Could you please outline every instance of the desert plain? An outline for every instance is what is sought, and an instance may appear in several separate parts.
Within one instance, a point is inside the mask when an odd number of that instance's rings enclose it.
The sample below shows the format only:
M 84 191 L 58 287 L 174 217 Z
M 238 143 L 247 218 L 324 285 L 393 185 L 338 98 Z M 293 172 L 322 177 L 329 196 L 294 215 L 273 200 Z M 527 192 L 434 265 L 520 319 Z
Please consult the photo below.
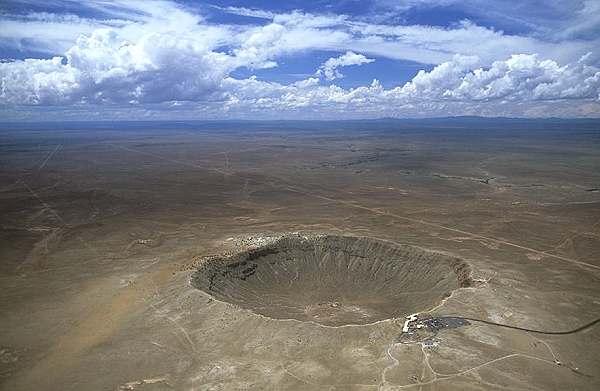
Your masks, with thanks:
M 3 124 L 0 129 L 0 388 L 6 390 L 463 390 L 596 390 L 600 385 L 600 324 L 567 335 L 544 334 L 474 322 L 467 326 L 444 330 L 426 341 L 398 342 L 409 309 L 423 316 L 462 316 L 539 331 L 569 331 L 600 318 L 600 123 L 596 120 L 446 118 L 425 120 L 212 122 L 103 122 Z M 368 283 L 333 278 L 344 267 L 328 267 L 340 257 L 321 257 L 314 238 L 331 236 L 386 243 L 394 249 L 405 246 L 431 256 L 415 257 L 419 272 L 396 283 L 394 262 Z M 206 263 L 250 253 L 257 263 L 281 237 L 294 237 L 314 246 L 314 259 L 323 260 L 324 272 L 304 276 L 297 257 L 286 260 L 286 273 L 245 271 L 214 290 L 192 283 Z M 447 277 L 435 264 L 438 259 L 456 259 L 468 266 L 470 283 L 446 289 L 435 284 Z M 295 303 L 298 281 L 304 281 L 301 310 L 279 311 L 277 283 L 285 287 L 287 303 Z M 244 285 L 256 276 L 267 293 L 244 294 Z M 376 314 L 343 301 L 351 295 L 355 301 L 368 296 Z M 415 307 L 386 312 L 401 297 Z M 363 254 L 355 272 L 376 262 Z M 309 294 L 320 289 L 327 293 L 321 302 Z M 435 297 L 421 300 L 434 289 L 441 289 Z

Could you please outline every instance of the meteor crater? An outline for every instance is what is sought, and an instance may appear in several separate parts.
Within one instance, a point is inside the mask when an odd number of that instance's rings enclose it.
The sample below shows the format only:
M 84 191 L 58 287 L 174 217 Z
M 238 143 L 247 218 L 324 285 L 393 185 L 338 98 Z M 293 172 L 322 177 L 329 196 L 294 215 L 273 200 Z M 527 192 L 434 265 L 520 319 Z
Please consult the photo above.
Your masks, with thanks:
M 372 238 L 339 236 L 308 236 L 290 235 L 261 246 L 226 257 L 214 257 L 201 264 L 192 277 L 192 285 L 221 301 L 233 304 L 273 319 L 292 319 L 329 326 L 356 325 L 368 324 L 387 319 L 403 317 L 412 313 L 425 311 L 436 306 L 455 289 L 468 286 L 471 282 L 469 265 L 463 259 L 405 244 L 397 244 Z

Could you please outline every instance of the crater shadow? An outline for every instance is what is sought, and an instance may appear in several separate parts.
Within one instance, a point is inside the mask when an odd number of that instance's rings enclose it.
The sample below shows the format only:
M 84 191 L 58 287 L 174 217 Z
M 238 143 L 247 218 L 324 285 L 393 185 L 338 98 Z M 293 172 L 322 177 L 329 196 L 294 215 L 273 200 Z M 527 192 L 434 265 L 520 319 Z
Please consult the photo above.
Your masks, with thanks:
M 470 268 L 467 262 L 462 259 L 404 244 L 396 244 L 366 237 L 324 236 L 301 236 L 293 235 L 283 237 L 269 244 L 226 257 L 211 258 L 198 267 L 191 278 L 192 285 L 221 301 L 233 304 L 273 319 L 290 319 L 330 326 L 370 324 L 381 320 L 403 317 L 412 313 L 425 311 L 436 306 L 455 289 L 471 285 Z

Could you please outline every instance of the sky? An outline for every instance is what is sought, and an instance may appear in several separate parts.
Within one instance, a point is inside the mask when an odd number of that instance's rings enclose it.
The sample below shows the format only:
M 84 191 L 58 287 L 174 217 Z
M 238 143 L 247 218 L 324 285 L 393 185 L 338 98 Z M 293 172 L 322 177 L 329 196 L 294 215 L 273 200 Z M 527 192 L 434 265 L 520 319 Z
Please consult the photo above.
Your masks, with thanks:
M 494 117 L 600 117 L 600 0 L 238 0 L 174 1 L 130 0 L 1 0 L 0 5 L 0 121 L 246 119 L 352 119 L 389 117 L 408 118 L 475 115 Z

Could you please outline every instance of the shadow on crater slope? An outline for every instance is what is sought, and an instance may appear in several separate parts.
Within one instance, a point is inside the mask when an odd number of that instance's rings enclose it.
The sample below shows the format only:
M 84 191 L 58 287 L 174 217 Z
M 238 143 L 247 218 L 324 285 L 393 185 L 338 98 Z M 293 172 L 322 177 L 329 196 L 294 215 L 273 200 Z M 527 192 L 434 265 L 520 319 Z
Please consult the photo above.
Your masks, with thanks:
M 436 305 L 453 290 L 470 284 L 470 267 L 464 260 L 412 246 L 395 244 L 374 239 L 336 236 L 285 236 L 276 241 L 258 248 L 238 253 L 229 257 L 218 257 L 210 259 L 201 265 L 192 277 L 192 285 L 218 299 L 275 319 L 293 319 L 331 326 L 351 324 L 367 324 L 386 319 L 402 317 L 412 313 L 430 309 Z

